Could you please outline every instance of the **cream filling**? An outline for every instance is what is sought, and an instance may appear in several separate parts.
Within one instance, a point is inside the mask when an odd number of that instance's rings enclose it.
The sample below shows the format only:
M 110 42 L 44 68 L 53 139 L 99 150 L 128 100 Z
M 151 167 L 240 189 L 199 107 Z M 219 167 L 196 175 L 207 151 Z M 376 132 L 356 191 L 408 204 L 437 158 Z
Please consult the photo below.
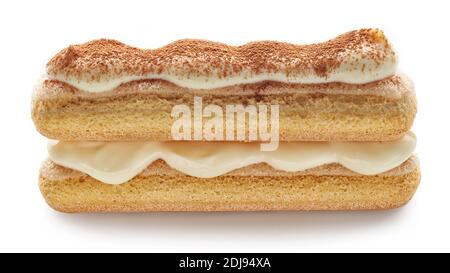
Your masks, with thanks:
M 157 74 L 135 75 L 117 75 L 117 76 L 105 74 L 105 76 L 99 80 L 92 80 L 89 75 L 74 77 L 70 75 L 64 74 L 49 75 L 49 78 L 61 81 L 84 91 L 94 93 L 109 91 L 117 87 L 122 84 L 138 80 L 159 79 L 168 81 L 181 87 L 193 89 L 211 89 L 242 84 L 248 84 L 266 81 L 273 81 L 286 83 L 307 84 L 318 84 L 334 82 L 339 82 L 351 84 L 363 84 L 383 79 L 392 76 L 396 73 L 398 62 L 394 49 L 390 46 L 386 49 L 385 45 L 381 44 L 377 44 L 375 48 L 364 46 L 360 53 L 348 51 L 342 52 L 339 57 L 341 63 L 338 67 L 328 71 L 327 76 L 320 76 L 315 72 L 313 68 L 306 69 L 301 73 L 289 74 L 282 71 L 272 73 L 266 72 L 254 73 L 250 70 L 245 70 L 236 75 L 225 77 L 218 77 L 221 73 L 218 71 L 213 72 L 211 76 L 205 76 L 200 74 L 168 69 L 168 71 Z M 368 57 L 367 53 L 372 51 L 377 52 L 385 52 L 386 56 L 381 62 Z
M 60 165 L 83 172 L 105 183 L 112 184 L 120 184 L 128 181 L 141 172 L 156 160 L 161 159 L 174 169 L 191 176 L 202 178 L 216 177 L 237 169 L 253 164 L 264 162 L 279 170 L 290 172 L 300 171 L 330 163 L 338 163 L 355 172 L 365 175 L 374 175 L 387 171 L 400 165 L 412 155 L 416 144 L 416 136 L 410 132 L 399 140 L 387 142 L 281 142 L 277 150 L 270 152 L 261 152 L 259 143 L 206 142 L 76 142 L 49 141 L 48 150 L 51 160 Z

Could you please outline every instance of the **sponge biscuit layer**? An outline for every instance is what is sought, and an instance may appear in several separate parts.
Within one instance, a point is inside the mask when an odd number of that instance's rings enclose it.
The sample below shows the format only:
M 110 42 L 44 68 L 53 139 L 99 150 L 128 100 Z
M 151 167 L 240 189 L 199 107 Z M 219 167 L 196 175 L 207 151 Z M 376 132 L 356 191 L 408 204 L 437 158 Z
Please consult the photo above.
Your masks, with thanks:
M 139 175 L 124 184 L 116 185 L 105 184 L 77 171 L 59 166 L 47 159 L 41 168 L 39 186 L 48 204 L 55 209 L 64 212 L 131 212 L 154 211 L 257 211 L 280 210 L 349 210 L 386 209 L 398 207 L 406 203 L 413 195 L 420 181 L 420 171 L 416 158 L 412 157 L 398 167 L 382 174 L 370 176 L 359 175 L 337 164 L 331 164 L 296 173 L 278 171 L 264 164 L 255 164 L 215 178 L 204 179 L 188 176 L 172 169 L 162 161 L 155 162 Z

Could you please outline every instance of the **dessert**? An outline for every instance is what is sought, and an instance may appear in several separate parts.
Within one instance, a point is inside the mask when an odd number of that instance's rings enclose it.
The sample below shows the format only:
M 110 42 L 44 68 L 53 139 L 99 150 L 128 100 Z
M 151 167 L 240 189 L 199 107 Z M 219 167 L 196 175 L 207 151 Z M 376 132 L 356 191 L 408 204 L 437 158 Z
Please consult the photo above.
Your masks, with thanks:
M 413 84 L 407 76 L 397 73 L 397 54 L 379 29 L 363 29 L 346 33 L 326 42 L 309 45 L 296 45 L 271 41 L 253 42 L 238 47 L 201 40 L 181 40 L 155 50 L 145 50 L 128 46 L 114 40 L 98 40 L 68 47 L 57 54 L 47 63 L 47 74 L 38 82 L 33 95 L 32 116 L 38 132 L 53 140 L 48 144 L 50 158 L 44 162 L 40 172 L 40 188 L 48 204 L 58 210 L 70 212 L 119 211 L 187 211 L 383 209 L 401 206 L 412 197 L 420 181 L 420 170 L 414 152 L 416 137 L 410 130 L 416 111 L 416 102 Z

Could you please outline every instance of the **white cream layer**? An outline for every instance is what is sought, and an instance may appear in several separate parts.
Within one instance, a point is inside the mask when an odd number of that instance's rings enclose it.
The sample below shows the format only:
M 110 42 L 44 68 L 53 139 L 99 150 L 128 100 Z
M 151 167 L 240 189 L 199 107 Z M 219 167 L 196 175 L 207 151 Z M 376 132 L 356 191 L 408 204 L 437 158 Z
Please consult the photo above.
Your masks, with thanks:
M 193 89 L 211 89 L 242 84 L 248 84 L 266 81 L 273 81 L 286 83 L 309 84 L 317 84 L 335 82 L 339 82 L 351 84 L 362 84 L 379 80 L 392 76 L 396 73 L 398 62 L 397 55 L 391 46 L 387 47 L 383 44 L 376 44 L 375 48 L 367 46 L 362 48 L 361 53 L 347 52 L 340 53 L 341 65 L 327 72 L 327 76 L 319 76 L 312 67 L 303 71 L 303 73 L 289 74 L 282 71 L 274 73 L 263 72 L 255 74 L 250 70 L 245 70 L 237 75 L 225 77 L 211 76 L 208 77 L 193 73 L 175 70 L 157 74 L 135 75 L 124 75 L 112 76 L 107 74 L 99 80 L 91 80 L 89 75 L 78 77 L 63 74 L 57 75 L 49 75 L 49 78 L 61 81 L 73 86 L 81 90 L 94 93 L 112 90 L 122 84 L 137 80 L 158 79 L 165 80 L 181 87 Z M 369 51 L 380 52 L 386 56 L 382 61 L 377 61 L 372 58 L 367 57 Z M 221 74 L 217 71 L 211 75 L 218 75 Z
M 282 142 L 277 150 L 272 152 L 261 152 L 259 143 L 201 142 L 192 143 L 184 142 L 66 142 L 50 141 L 48 147 L 50 158 L 57 164 L 83 172 L 105 183 L 112 184 L 120 184 L 126 182 L 141 172 L 153 162 L 159 159 L 163 160 L 171 167 L 187 175 L 203 178 L 215 177 L 249 165 L 264 162 L 279 170 L 291 172 L 300 171 L 330 163 L 338 163 L 355 172 L 365 175 L 374 175 L 387 171 L 400 165 L 412 155 L 416 144 L 416 136 L 410 132 L 401 139 L 389 142 L 350 142 L 346 143 L 318 142 Z

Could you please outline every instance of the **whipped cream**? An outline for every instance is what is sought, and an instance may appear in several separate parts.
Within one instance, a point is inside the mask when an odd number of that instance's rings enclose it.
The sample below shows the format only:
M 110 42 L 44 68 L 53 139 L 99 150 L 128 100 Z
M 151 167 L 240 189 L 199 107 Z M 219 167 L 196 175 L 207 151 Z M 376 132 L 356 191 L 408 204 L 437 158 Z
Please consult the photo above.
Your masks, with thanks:
M 253 74 L 249 71 L 236 76 L 232 76 L 223 78 L 214 77 L 190 76 L 185 77 L 169 74 L 149 74 L 141 76 L 135 76 L 131 75 L 94 81 L 82 80 L 68 76 L 61 75 L 49 76 L 49 79 L 57 80 L 68 84 L 75 87 L 80 90 L 93 93 L 105 92 L 113 89 L 124 83 L 141 80 L 149 80 L 154 79 L 165 80 L 181 87 L 192 89 L 211 89 L 243 84 L 250 84 L 265 81 L 273 81 L 285 83 L 308 84 L 317 84 L 335 82 L 340 82 L 352 84 L 363 84 L 383 79 L 394 75 L 396 71 L 396 63 L 392 62 L 387 62 L 376 66 L 375 62 L 371 60 L 358 60 L 358 68 L 364 65 L 369 72 L 364 72 L 360 69 L 357 69 L 344 64 L 332 72 L 326 77 L 319 76 L 312 70 L 307 73 L 298 75 L 288 75 L 284 73 L 269 73 Z
M 51 160 L 60 165 L 83 172 L 105 183 L 112 184 L 120 184 L 128 181 L 141 172 L 156 160 L 161 159 L 174 169 L 191 176 L 202 178 L 209 178 L 219 176 L 234 170 L 250 165 L 264 162 L 276 169 L 289 172 L 301 171 L 330 163 L 338 163 L 355 172 L 365 175 L 375 175 L 397 167 L 409 158 L 415 149 L 416 141 L 415 135 L 410 132 L 399 140 L 387 142 L 282 142 L 276 151 L 268 152 L 261 152 L 259 143 L 213 142 L 76 142 L 49 141 L 48 150 Z

